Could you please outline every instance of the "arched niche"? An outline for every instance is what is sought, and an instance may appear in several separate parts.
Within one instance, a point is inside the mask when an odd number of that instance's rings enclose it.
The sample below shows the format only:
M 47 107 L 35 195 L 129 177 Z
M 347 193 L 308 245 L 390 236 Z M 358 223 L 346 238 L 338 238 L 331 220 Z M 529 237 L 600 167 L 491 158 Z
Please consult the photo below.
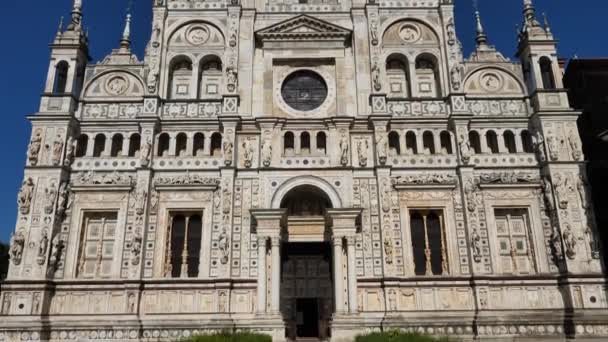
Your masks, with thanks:
M 464 92 L 471 95 L 481 95 L 504 96 L 511 97 L 524 95 L 524 88 L 523 83 L 510 73 L 500 68 L 481 68 L 471 73 L 466 79 L 464 83 Z
M 173 48 L 178 47 L 201 47 L 223 49 L 225 48 L 225 36 L 219 28 L 209 22 L 203 21 L 186 22 L 174 30 L 171 34 L 168 41 L 168 45 Z
M 319 191 L 325 194 L 331 204 L 331 208 L 342 208 L 343 204 L 342 200 L 332 185 L 323 179 L 311 176 L 299 177 L 293 178 L 282 184 L 275 192 L 271 201 L 271 209 L 280 209 L 284 198 L 292 190 L 302 186 L 306 186 L 310 188 L 315 188 Z
M 439 39 L 434 29 L 427 24 L 417 20 L 404 19 L 395 22 L 389 25 L 384 32 L 383 36 L 382 45 L 385 47 L 392 47 L 417 45 L 424 46 L 439 46 Z
M 85 98 L 103 98 L 112 97 L 139 98 L 144 96 L 144 83 L 139 77 L 129 72 L 115 70 L 117 71 L 109 71 L 99 75 L 89 82 L 85 89 L 84 96 Z

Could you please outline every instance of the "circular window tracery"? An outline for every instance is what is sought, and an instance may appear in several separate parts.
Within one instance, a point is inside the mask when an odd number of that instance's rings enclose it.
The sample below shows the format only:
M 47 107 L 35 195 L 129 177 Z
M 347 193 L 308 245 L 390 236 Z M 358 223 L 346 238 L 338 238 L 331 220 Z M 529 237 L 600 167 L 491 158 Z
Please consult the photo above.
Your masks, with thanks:
M 328 94 L 328 88 L 324 79 L 318 74 L 309 70 L 298 70 L 289 75 L 282 84 L 281 95 L 285 103 L 290 107 L 299 111 L 310 111 L 318 108 L 326 101 Z

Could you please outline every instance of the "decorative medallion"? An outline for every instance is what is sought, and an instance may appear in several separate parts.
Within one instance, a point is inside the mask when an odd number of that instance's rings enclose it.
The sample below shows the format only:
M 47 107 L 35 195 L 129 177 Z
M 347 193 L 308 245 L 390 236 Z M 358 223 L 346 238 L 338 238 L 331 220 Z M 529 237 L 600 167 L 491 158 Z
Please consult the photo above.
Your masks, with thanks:
M 420 29 L 416 25 L 409 23 L 407 23 L 402 26 L 399 30 L 399 35 L 401 39 L 407 43 L 414 43 L 418 41 L 421 37 Z
M 481 75 L 480 79 L 481 85 L 482 88 L 489 92 L 495 92 L 501 89 L 502 89 L 503 84 L 502 80 L 497 74 L 493 73 L 486 73 L 482 75 Z
M 122 76 L 114 76 L 110 78 L 106 84 L 106 89 L 109 94 L 116 95 L 120 95 L 124 94 L 127 90 L 129 85 L 127 79 Z
M 191 44 L 196 45 L 201 45 L 207 42 L 210 36 L 210 32 L 208 28 L 205 26 L 198 25 L 192 27 L 188 30 L 186 34 L 186 38 Z

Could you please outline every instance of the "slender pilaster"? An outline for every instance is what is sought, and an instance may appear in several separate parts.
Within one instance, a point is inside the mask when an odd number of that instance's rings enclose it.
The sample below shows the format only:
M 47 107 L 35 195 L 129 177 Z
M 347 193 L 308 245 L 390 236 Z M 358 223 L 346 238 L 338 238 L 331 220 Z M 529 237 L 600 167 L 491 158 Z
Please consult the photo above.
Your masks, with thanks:
M 342 261 L 343 250 L 342 241 L 342 236 L 338 237 L 334 236 L 332 240 L 333 247 L 334 275 L 334 281 L 335 307 L 336 305 L 335 312 L 338 313 L 344 313 L 344 301 L 343 296 L 344 290 L 343 286 Z
M 346 236 L 347 248 L 347 252 L 348 274 L 348 294 L 349 312 L 353 314 L 357 313 L 358 309 L 357 282 L 356 265 L 355 244 L 355 236 Z
M 261 314 L 266 313 L 266 279 L 267 281 L 266 272 L 266 245 L 267 237 L 262 236 L 258 236 L 258 274 L 257 285 L 258 291 L 257 296 L 257 312 Z
M 271 312 L 274 314 L 278 314 L 280 311 L 280 291 L 281 263 L 280 248 L 281 240 L 279 236 L 276 236 L 271 238 L 271 293 Z

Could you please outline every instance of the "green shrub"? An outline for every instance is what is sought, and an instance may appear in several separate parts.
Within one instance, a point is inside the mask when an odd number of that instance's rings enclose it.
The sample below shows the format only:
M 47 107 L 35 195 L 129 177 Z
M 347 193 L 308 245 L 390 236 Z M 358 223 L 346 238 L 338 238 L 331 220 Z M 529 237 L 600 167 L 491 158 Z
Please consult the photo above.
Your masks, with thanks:
M 193 336 L 187 339 L 180 340 L 183 342 L 272 342 L 272 338 L 268 335 L 258 334 L 246 332 L 234 333 L 227 332 L 217 333 L 217 334 Z
M 446 337 L 441 338 L 437 338 L 416 333 L 408 333 L 397 331 L 389 331 L 387 332 L 381 332 L 373 333 L 366 335 L 357 336 L 355 342 L 441 342 L 456 341 L 450 339 Z

